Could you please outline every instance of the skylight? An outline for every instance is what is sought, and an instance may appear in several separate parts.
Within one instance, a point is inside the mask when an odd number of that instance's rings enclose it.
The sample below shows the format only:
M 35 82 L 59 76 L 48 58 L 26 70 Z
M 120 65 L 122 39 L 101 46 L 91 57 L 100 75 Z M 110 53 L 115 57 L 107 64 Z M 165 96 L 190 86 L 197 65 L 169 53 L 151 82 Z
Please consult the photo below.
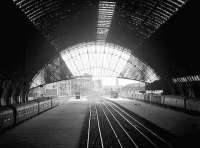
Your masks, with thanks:
M 130 50 L 117 45 L 111 43 L 103 42 L 95 41 L 97 42 L 91 42 L 78 44 L 74 46 L 67 48 L 60 52 L 60 56 L 52 62 L 47 65 L 36 74 L 32 81 L 30 88 L 36 87 L 40 85 L 44 85 L 45 84 L 63 80 L 68 80 L 72 78 L 76 78 L 90 76 L 95 80 L 102 80 L 103 84 L 108 85 L 114 84 L 118 78 L 119 84 L 134 83 L 133 80 L 150 83 L 159 80 L 159 76 L 155 73 L 153 69 L 133 55 Z M 197 77 L 192 77 L 192 79 L 199 79 L 199 77 L 195 76 Z M 123 78 L 122 82 L 120 78 Z
M 97 42 L 92 42 L 88 43 L 80 44 L 69 49 L 67 49 L 61 53 L 61 55 L 66 64 L 67 65 L 74 76 L 78 76 L 91 75 L 94 77 L 118 77 L 120 74 L 126 63 L 130 57 L 130 53 L 125 50 L 114 47 L 112 44 Z
M 111 77 L 126 78 L 145 82 L 149 82 L 149 83 L 159 79 L 159 78 L 151 68 L 137 58 L 132 55 L 131 54 L 130 50 L 121 47 L 110 43 L 105 42 L 101 42 L 95 41 L 97 42 L 91 42 L 79 44 L 66 49 L 65 50 L 61 52 L 61 56 L 74 77 L 80 77 L 89 75 L 93 77 Z
M 115 6 L 115 2 L 101 1 L 99 3 L 99 12 L 98 16 L 97 33 L 97 41 L 105 41 L 107 37 L 111 23 L 113 14 L 114 12 Z
M 171 80 L 175 83 L 179 83 L 190 82 L 195 82 L 200 81 L 200 76 L 199 75 L 196 75 L 192 76 L 181 77 L 175 78 Z

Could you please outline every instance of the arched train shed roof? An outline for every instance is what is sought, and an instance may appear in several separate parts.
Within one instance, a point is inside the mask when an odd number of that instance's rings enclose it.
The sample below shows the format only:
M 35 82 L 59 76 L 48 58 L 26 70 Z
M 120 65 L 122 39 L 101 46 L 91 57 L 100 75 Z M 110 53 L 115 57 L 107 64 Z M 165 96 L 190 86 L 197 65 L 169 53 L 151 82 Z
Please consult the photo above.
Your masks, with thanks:
M 58 52 L 70 46 L 83 42 L 87 42 L 96 40 L 96 35 L 98 15 L 98 5 L 99 1 L 93 0 L 18 0 L 1 2 L 4 9 L 1 15 L 3 15 L 3 26 L 1 27 L 4 31 L 2 34 L 3 42 L 7 47 L 2 54 L 1 63 L 1 77 L 12 77 L 16 76 L 26 78 L 30 80 L 39 69 L 58 55 Z M 163 78 L 172 78 L 187 75 L 197 74 L 200 70 L 196 61 L 198 58 L 196 45 L 198 41 L 193 35 L 198 29 L 198 23 L 196 17 L 197 4 L 193 1 L 181 0 L 115 0 L 116 5 L 107 41 L 134 50 L 134 53 L 153 68 Z

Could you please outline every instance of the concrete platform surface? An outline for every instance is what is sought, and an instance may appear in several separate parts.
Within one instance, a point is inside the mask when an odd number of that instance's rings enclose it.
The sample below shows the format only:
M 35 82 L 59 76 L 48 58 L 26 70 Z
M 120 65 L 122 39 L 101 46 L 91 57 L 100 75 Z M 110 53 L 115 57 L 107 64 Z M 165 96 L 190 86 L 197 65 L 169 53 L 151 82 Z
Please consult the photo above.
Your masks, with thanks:
M 88 107 L 88 103 L 85 98 L 78 101 L 72 98 L 68 99 L 62 97 L 60 100 L 60 106 L 48 111 L 41 114 L 19 125 L 14 128 L 9 130 L 0 136 L 0 148 L 12 148 L 16 147 L 23 148 L 74 148 L 78 147 L 79 141 L 80 136 L 83 123 Z

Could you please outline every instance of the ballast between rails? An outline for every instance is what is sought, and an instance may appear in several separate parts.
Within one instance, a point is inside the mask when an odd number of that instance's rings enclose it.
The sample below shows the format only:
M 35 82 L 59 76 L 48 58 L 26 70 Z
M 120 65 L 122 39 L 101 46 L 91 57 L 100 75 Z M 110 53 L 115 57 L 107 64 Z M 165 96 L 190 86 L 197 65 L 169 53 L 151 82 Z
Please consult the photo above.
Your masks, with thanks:
M 123 118 L 134 128 L 147 140 L 154 146 L 152 147 L 160 147 L 154 143 L 154 142 L 149 138 L 153 136 L 154 137 L 153 139 L 157 138 L 156 139 L 158 140 L 167 147 L 169 148 L 173 148 L 173 146 L 167 141 L 158 135 L 153 131 L 144 125 L 139 121 L 129 114 L 124 110 L 122 109 L 112 102 L 108 101 L 110 102 L 105 101 L 108 103 L 102 103 L 105 105 L 108 107 L 108 106 L 114 110 L 117 114 Z M 147 131 L 145 135 L 144 134 L 143 130 L 141 130 L 142 128 Z M 133 126 L 133 123 L 131 121 L 131 120 L 135 122 Z M 149 133 L 148 135 L 146 134 Z M 131 119 L 128 119 L 129 118 Z
M 24 103 L 19 104 L 15 104 L 0 108 L 0 132 L 19 123 L 31 118 L 43 112 L 58 106 L 58 100 L 53 98 L 47 97 L 43 98 L 41 98 L 36 100 Z

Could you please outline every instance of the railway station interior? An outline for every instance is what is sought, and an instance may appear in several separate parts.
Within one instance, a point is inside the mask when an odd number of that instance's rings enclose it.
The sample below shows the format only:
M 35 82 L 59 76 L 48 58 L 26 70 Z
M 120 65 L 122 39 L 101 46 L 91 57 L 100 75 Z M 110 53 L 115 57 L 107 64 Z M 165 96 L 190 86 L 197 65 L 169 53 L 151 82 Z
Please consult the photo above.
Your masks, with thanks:
M 16 147 L 25 148 L 180 148 L 200 148 L 200 75 L 199 52 L 199 9 L 198 1 L 192 0 L 2 0 L 0 3 L 1 29 L 0 33 L 1 39 L 0 62 L 0 148 L 12 148 Z

